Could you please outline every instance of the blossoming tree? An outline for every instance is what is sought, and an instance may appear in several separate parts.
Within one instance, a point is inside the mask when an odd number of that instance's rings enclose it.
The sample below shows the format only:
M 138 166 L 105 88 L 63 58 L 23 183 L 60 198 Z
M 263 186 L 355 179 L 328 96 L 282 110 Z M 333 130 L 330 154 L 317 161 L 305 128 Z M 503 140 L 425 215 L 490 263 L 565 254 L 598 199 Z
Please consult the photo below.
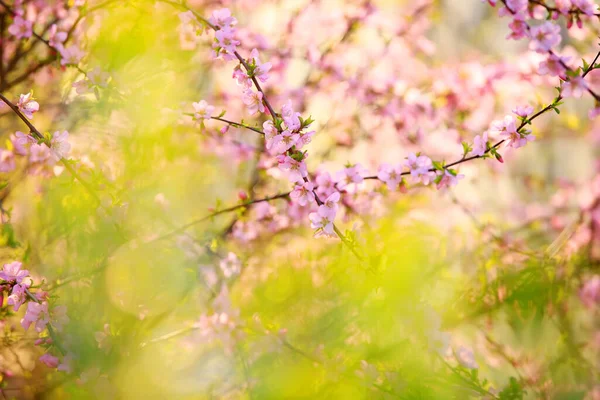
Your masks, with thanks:
M 597 158 L 600 107 L 599 64 L 600 7 L 591 0 L 409 1 L 101 0 L 0 0 L 0 120 L 5 138 L 0 154 L 0 209 L 2 224 L 0 391 L 5 398 L 408 398 L 565 398 L 600 399 L 600 180 Z

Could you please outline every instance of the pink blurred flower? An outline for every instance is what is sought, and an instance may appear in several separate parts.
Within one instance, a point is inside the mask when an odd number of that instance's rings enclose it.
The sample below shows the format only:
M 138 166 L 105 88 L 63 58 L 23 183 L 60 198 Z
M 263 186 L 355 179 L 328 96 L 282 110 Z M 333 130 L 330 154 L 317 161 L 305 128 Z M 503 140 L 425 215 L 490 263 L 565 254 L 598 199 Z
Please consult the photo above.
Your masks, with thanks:
M 39 358 L 40 361 L 50 368 L 57 368 L 59 364 L 59 360 L 57 357 L 53 356 L 48 353 L 46 353 Z
M 6 149 L 0 149 L 0 172 L 6 173 L 11 171 L 15 169 L 16 165 L 15 161 L 14 154 L 13 152 Z
M 215 26 L 219 28 L 228 28 L 233 26 L 237 24 L 237 19 L 231 16 L 231 12 L 228 8 L 218 9 L 213 11 L 211 17 L 209 17 L 209 22 Z
M 366 171 L 362 168 L 361 164 L 354 164 L 356 165 L 349 166 L 340 171 L 337 172 L 335 176 L 335 181 L 339 189 L 342 189 L 351 184 L 358 184 L 362 183 L 364 179 L 363 175 Z
M 571 0 L 574 6 L 581 10 L 583 13 L 589 16 L 594 16 L 598 11 L 598 5 L 593 2 L 595 1 L 589 0 Z
M 26 286 L 17 284 L 14 285 L 10 296 L 8 297 L 7 302 L 8 305 L 13 305 L 13 309 L 15 312 L 19 310 L 20 306 L 25 303 L 27 299 Z
M 478 135 L 474 138 L 474 142 L 472 148 L 471 154 L 482 157 L 486 152 L 487 150 L 488 134 L 489 133 L 485 132 L 480 136 Z
M 217 52 L 217 57 L 222 51 L 232 56 L 236 51 L 237 47 L 241 42 L 235 39 L 235 30 L 227 27 L 219 30 L 215 32 L 216 41 L 213 45 L 213 47 Z
M 53 24 L 50 29 L 49 32 L 49 36 L 48 41 L 50 46 L 55 48 L 56 49 L 61 49 L 63 48 L 63 44 L 66 40 L 67 38 L 67 33 L 65 32 L 58 31 L 58 28 L 56 24 Z
M 73 44 L 66 48 L 61 46 L 58 50 L 59 50 L 61 57 L 61 65 L 78 65 L 79 63 L 85 55 L 85 52 L 80 49 L 77 45 Z
M 306 165 L 303 161 L 298 161 L 286 155 L 277 156 L 278 164 L 279 168 L 283 170 L 288 172 L 288 177 L 291 182 L 303 182 L 303 178 L 308 176 Z
M 531 114 L 532 113 L 534 109 L 532 106 L 526 105 L 524 106 L 518 106 L 512 110 L 513 113 L 519 116 L 524 118 Z
M 199 122 L 207 119 L 211 119 L 213 112 L 214 114 L 215 107 L 208 104 L 204 99 L 199 102 L 192 102 L 192 106 L 194 109 L 194 115 L 193 117 L 194 121 Z
M 600 302 L 600 275 L 595 275 L 587 280 L 584 284 L 580 291 L 579 295 L 581 300 L 586 307 L 590 308 L 594 306 Z
M 335 216 L 335 214 L 332 214 L 329 208 L 324 205 L 318 207 L 317 212 L 313 212 L 309 214 L 309 218 L 311 222 L 311 228 L 316 229 L 315 236 L 319 236 L 323 235 L 328 236 L 335 236 L 333 224 Z
M 0 279 L 9 282 L 16 282 L 17 284 L 21 284 L 25 278 L 29 276 L 29 271 L 21 269 L 23 263 L 16 261 L 15 262 L 4 264 L 3 269 L 0 273 Z
M 431 170 L 433 166 L 432 160 L 428 157 L 424 155 L 419 155 L 418 157 L 415 153 L 410 153 L 407 158 L 407 160 L 404 165 L 409 169 L 413 183 L 417 183 L 421 182 L 425 185 L 427 185 L 435 179 L 435 173 Z
M 50 149 L 45 145 L 36 143 L 30 146 L 30 162 L 35 163 L 40 163 L 44 162 L 50 158 Z
M 564 80 L 566 79 L 566 70 L 565 66 L 570 57 L 562 57 L 551 54 L 546 60 L 540 63 L 538 73 L 544 75 L 557 76 Z
M 241 272 L 241 262 L 235 253 L 229 252 L 226 257 L 219 262 L 219 266 L 225 278 L 230 278 L 237 275 Z
M 314 186 L 311 182 L 305 182 L 295 186 L 293 191 L 290 193 L 290 197 L 302 206 L 306 206 L 306 205 L 315 201 L 315 197 L 313 192 Z
M 550 21 L 546 21 L 540 25 L 532 27 L 530 30 L 530 36 L 531 40 L 530 45 L 530 49 L 540 53 L 546 53 L 561 42 L 560 30 L 560 26 Z
M 27 310 L 25 315 L 21 321 L 21 324 L 25 330 L 28 330 L 31 324 L 35 322 L 35 328 L 37 332 L 42 332 L 46 327 L 49 321 L 48 308 L 48 302 L 37 303 L 33 301 L 30 301 L 27 306 Z
M 296 145 L 300 137 L 299 133 L 293 134 L 288 130 L 286 130 L 281 133 L 276 135 L 266 142 L 266 146 L 269 151 L 273 154 L 283 154 L 292 147 Z
M 578 77 L 573 77 L 563 83 L 561 93 L 563 97 L 571 97 L 580 98 L 587 89 L 587 84 L 582 76 L 576 76 Z
M 33 114 L 39 110 L 39 103 L 34 100 L 31 92 L 25 94 L 21 94 L 18 101 L 16 105 L 23 115 L 29 119 L 33 119 Z
M 446 169 L 445 169 L 443 173 L 440 171 L 437 172 L 442 176 L 441 180 L 437 183 L 437 189 L 439 190 L 448 187 L 454 186 L 458 184 L 459 180 L 463 179 L 465 175 L 461 174 L 457 174 L 455 175 Z
M 247 107 L 251 115 L 253 115 L 259 112 L 264 113 L 265 109 L 262 99 L 263 99 L 263 93 L 256 91 L 256 92 L 251 89 L 248 89 L 244 91 L 242 100 Z
M 18 15 L 14 19 L 13 24 L 9 25 L 8 32 L 14 36 L 18 39 L 22 39 L 31 37 L 33 33 L 32 28 L 34 23 L 25 19 L 22 16 Z
M 455 350 L 455 355 L 458 362 L 465 367 L 471 369 L 476 369 L 479 367 L 476 361 L 472 350 L 463 346 L 461 346 Z
M 35 143 L 35 140 L 29 135 L 27 135 L 20 131 L 16 131 L 14 135 L 11 135 L 11 141 L 14 148 L 14 152 L 19 155 L 23 156 L 27 155 L 27 149 L 26 147 L 28 144 Z
M 382 164 L 379 168 L 378 172 L 377 177 L 380 181 L 385 182 L 390 190 L 395 190 L 398 186 L 398 185 L 402 180 L 402 165 L 397 165 L 393 166 L 388 164 Z
M 71 149 L 71 144 L 68 142 L 69 134 L 67 131 L 59 132 L 61 131 L 56 131 L 53 135 L 51 141 L 51 147 L 53 151 L 54 156 L 57 161 L 63 158 L 67 157 Z
M 269 78 L 269 72 L 273 66 L 270 62 L 262 63 L 259 58 L 258 49 L 253 49 L 250 55 L 254 62 L 255 66 L 254 72 L 254 76 L 262 82 L 266 82 Z

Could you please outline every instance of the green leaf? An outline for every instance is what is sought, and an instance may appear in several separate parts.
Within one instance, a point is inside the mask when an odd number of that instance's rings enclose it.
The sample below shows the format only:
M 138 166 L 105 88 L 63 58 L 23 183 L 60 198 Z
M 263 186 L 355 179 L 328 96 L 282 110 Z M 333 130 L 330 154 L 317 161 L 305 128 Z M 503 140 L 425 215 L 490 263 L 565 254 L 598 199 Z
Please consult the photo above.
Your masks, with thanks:
M 436 161 L 432 161 L 433 167 L 437 170 L 443 171 L 444 169 L 444 162 L 442 161 L 443 162 Z
M 472 147 L 466 142 L 462 142 L 463 152 L 463 156 L 466 156 L 468 153 L 472 151 Z

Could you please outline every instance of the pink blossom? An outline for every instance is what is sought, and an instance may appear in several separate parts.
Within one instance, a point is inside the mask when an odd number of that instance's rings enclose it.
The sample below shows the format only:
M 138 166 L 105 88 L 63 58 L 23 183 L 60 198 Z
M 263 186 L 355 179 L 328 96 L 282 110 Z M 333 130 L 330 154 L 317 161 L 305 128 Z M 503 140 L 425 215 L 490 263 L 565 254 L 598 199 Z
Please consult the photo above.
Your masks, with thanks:
M 325 211 L 329 212 L 333 219 L 334 218 L 337 212 L 338 208 L 338 203 L 340 200 L 341 196 L 340 192 L 335 191 L 327 197 L 323 203 L 324 208 L 325 206 Z
M 557 76 L 566 81 L 566 70 L 565 66 L 570 57 L 562 57 L 551 54 L 546 60 L 540 63 L 538 73 L 544 75 Z
M 409 169 L 413 183 L 417 183 L 421 182 L 425 185 L 427 185 L 435 179 L 435 173 L 431 170 L 433 166 L 432 160 L 428 157 L 424 155 L 419 155 L 418 157 L 415 153 L 410 153 L 404 165 Z
M 598 9 L 598 5 L 595 4 L 593 0 L 571 0 L 574 6 L 581 10 L 583 13 L 589 16 L 593 16 L 597 13 Z
M 18 15 L 14 18 L 13 24 L 9 25 L 8 32 L 14 36 L 18 39 L 22 39 L 31 37 L 33 33 L 32 29 L 33 23 L 25 19 L 22 16 Z
M 221 53 L 224 52 L 232 56 L 236 51 L 237 46 L 240 45 L 240 41 L 235 39 L 235 30 L 228 28 L 223 28 L 215 32 L 216 41 L 213 45 L 217 56 Z M 234 57 L 230 57 L 227 59 L 231 59 Z
M 51 155 L 50 150 L 46 145 L 36 143 L 30 146 L 30 162 L 35 163 L 40 163 L 44 162 L 49 159 Z
M 25 94 L 21 94 L 17 103 L 17 106 L 21 113 L 29 119 L 33 119 L 33 114 L 39 110 L 39 103 L 34 100 L 31 92 Z
M 570 10 L 571 10 L 572 4 L 571 0 L 555 0 L 555 5 L 559 12 L 564 15 L 568 15 Z
M 561 93 L 563 97 L 571 97 L 580 98 L 584 93 L 587 89 L 587 84 L 582 76 L 576 76 L 578 77 L 573 77 L 563 83 Z
M 35 140 L 29 135 L 27 135 L 20 131 L 16 131 L 14 135 L 11 135 L 11 142 L 14 148 L 14 152 L 19 155 L 23 156 L 27 155 L 27 150 L 26 145 L 31 143 L 35 143 Z
M 53 154 L 56 160 L 59 160 L 63 158 L 67 157 L 71 149 L 71 145 L 68 141 L 69 133 L 66 131 L 61 132 L 56 130 L 53 135 L 51 141 L 51 147 L 53 151 Z
M 208 104 L 204 99 L 199 102 L 192 102 L 192 106 L 194 109 L 194 115 L 193 117 L 194 121 L 199 122 L 207 119 L 211 119 L 213 113 L 216 107 Z
M 598 117 L 600 114 L 600 106 L 597 106 L 593 108 L 588 112 L 588 115 L 590 119 L 594 119 Z
M 336 214 L 332 215 L 330 210 L 324 204 L 318 207 L 317 212 L 313 212 L 309 214 L 309 218 L 311 222 L 311 228 L 316 229 L 315 236 L 319 236 L 323 235 L 328 236 L 335 236 L 333 224 L 335 216 Z
M 546 21 L 540 25 L 530 28 L 530 35 L 531 40 L 530 45 L 530 49 L 540 53 L 546 53 L 561 42 L 560 30 L 560 26 L 550 21 Z
M 331 176 L 328 172 L 322 172 L 317 174 L 315 181 L 317 185 L 316 192 L 321 196 L 328 196 L 335 192 L 335 184 Z
M 507 16 L 505 15 L 511 16 L 516 19 L 525 19 L 525 13 L 527 10 L 528 4 L 528 0 L 506 0 L 506 6 L 500 9 L 499 14 L 501 16 Z
M 504 139 L 508 141 L 508 146 L 515 148 L 519 148 L 525 146 L 529 142 L 535 140 L 535 136 L 530 133 L 521 133 L 514 129 L 512 130 L 507 130 L 502 132 L 501 135 L 508 136 Z M 502 162 L 501 160 L 498 161 Z
M 311 142 L 313 135 L 314 137 L 315 131 L 310 131 L 308 132 L 299 132 L 299 137 L 295 145 L 296 149 L 300 150 L 301 149 L 306 145 Z
M 234 69 L 233 73 L 232 78 L 236 80 L 238 85 L 243 86 L 245 90 L 246 89 L 250 89 L 253 85 L 251 78 L 250 78 L 245 70 L 243 70 L 241 64 L 238 64 Z
M 13 152 L 6 149 L 0 149 L 0 172 L 6 173 L 11 171 L 15 169 L 16 165 L 15 161 L 14 154 Z
M 310 182 L 305 182 L 295 186 L 293 191 L 290 193 L 290 197 L 302 206 L 306 206 L 306 205 L 315 201 L 315 197 L 313 191 L 315 186 Z
M 226 257 L 220 261 L 219 266 L 222 271 L 225 278 L 230 278 L 237 275 L 241 272 L 241 263 L 239 259 L 235 253 L 229 252 Z
M 7 303 L 9 305 L 13 305 L 13 309 L 15 312 L 18 311 L 21 305 L 24 304 L 27 298 L 26 286 L 17 284 L 13 286 L 11 294 L 8 298 Z
M 340 171 L 337 172 L 335 176 L 335 181 L 338 188 L 342 189 L 349 185 L 353 183 L 358 184 L 362 183 L 364 179 L 362 174 L 366 173 L 360 164 L 349 166 Z
M 520 19 L 515 19 L 508 25 L 512 32 L 506 38 L 509 39 L 518 40 L 528 36 L 528 24 Z
M 254 62 L 255 67 L 254 72 L 254 76 L 262 82 L 266 82 L 269 78 L 268 74 L 272 67 L 271 62 L 261 63 L 257 49 L 253 49 L 250 55 Z
M 265 135 L 265 139 L 267 142 L 273 139 L 274 136 L 278 134 L 277 128 L 274 125 L 272 120 L 268 120 L 263 123 L 263 131 Z
M 590 308 L 594 306 L 600 302 L 600 275 L 595 275 L 587 280 L 583 286 L 580 291 L 579 296 L 581 300 L 586 307 Z
M 277 157 L 279 168 L 283 170 L 288 172 L 288 177 L 291 182 L 302 182 L 304 177 L 308 176 L 306 165 L 304 161 L 298 161 L 286 155 L 281 155 Z
M 46 327 L 49 321 L 48 306 L 48 302 L 37 303 L 33 301 L 30 301 L 27 306 L 27 310 L 25 316 L 21 320 L 21 324 L 25 330 L 28 330 L 31 324 L 35 322 L 35 328 L 37 332 L 42 332 Z
M 287 128 L 293 131 L 300 129 L 301 125 L 299 118 L 301 114 L 293 110 L 292 103 L 290 99 L 283 105 L 281 114 Z
M 61 65 L 77 65 L 81 61 L 85 54 L 77 45 L 73 44 L 66 48 L 62 47 L 59 50 L 61 57 Z
M 398 186 L 402 179 L 402 165 L 398 165 L 394 166 L 387 164 L 383 164 L 379 167 L 377 176 L 380 181 L 385 182 L 390 190 L 395 190 Z
M 96 87 L 104 88 L 108 87 L 108 80 L 111 76 L 106 72 L 102 71 L 99 67 L 95 67 L 92 71 L 88 72 L 86 77 L 79 81 L 73 83 L 73 86 L 78 94 L 84 94 L 94 91 L 92 90 Z
M 279 134 L 276 135 L 266 143 L 267 149 L 271 151 L 272 154 L 283 154 L 297 143 L 300 137 L 300 134 L 292 134 L 288 129 Z
M 49 36 L 48 41 L 50 46 L 55 48 L 58 49 L 62 49 L 63 47 L 63 43 L 66 41 L 67 37 L 67 33 L 65 32 L 58 31 L 58 28 L 56 24 L 53 24 L 50 29 L 49 32 Z
M 4 264 L 3 269 L 0 273 L 0 278 L 7 282 L 16 282 L 17 284 L 21 284 L 25 278 L 29 276 L 29 271 L 21 269 L 23 263 L 16 261 L 15 262 Z
M 471 349 L 461 346 L 454 352 L 458 362 L 465 367 L 471 369 L 477 369 L 478 365 L 475 360 L 473 352 Z
M 228 8 L 218 9 L 213 11 L 211 16 L 208 21 L 213 25 L 219 28 L 228 28 L 233 26 L 237 24 L 237 19 L 231 16 L 231 12 Z
M 517 131 L 517 126 L 515 117 L 511 115 L 507 115 L 501 120 L 494 120 L 490 125 L 489 134 L 494 135 L 498 135 L 498 134 L 502 135 L 516 133 Z
M 531 114 L 534 110 L 535 109 L 531 106 L 527 105 L 523 106 L 518 106 L 514 109 L 511 111 L 515 114 L 519 116 L 524 118 Z
M 439 190 L 448 187 L 454 186 L 458 184 L 459 180 L 463 179 L 465 175 L 459 174 L 454 175 L 456 174 L 451 173 L 448 169 L 444 169 L 444 172 L 438 171 L 438 174 L 442 176 L 438 183 L 437 184 L 437 189 Z
M 247 107 L 251 115 L 253 115 L 259 112 L 264 113 L 265 109 L 262 99 L 263 99 L 263 92 L 254 91 L 250 89 L 244 91 L 242 100 Z
M 47 353 L 42 356 L 38 359 L 50 368 L 57 368 L 59 364 L 59 360 L 57 357 L 53 356 L 48 353 Z
M 73 372 L 73 356 L 69 354 L 64 357 L 63 358 L 62 362 L 58 365 L 57 370 L 69 374 Z
M 481 136 L 477 135 L 474 139 L 474 145 L 473 143 L 471 154 L 481 157 L 482 156 L 487 152 L 488 132 L 484 132 Z

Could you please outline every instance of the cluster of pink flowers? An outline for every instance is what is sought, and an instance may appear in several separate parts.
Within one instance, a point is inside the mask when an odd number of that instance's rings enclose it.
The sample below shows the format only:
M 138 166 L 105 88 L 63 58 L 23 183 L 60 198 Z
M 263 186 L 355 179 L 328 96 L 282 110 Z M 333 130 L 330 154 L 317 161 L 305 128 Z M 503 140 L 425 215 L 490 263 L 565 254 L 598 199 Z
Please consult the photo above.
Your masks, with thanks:
M 232 60 L 236 58 L 235 55 L 238 45 L 240 45 L 240 41 L 235 38 L 236 34 L 236 30 L 234 27 L 237 23 L 237 19 L 231 16 L 230 10 L 226 8 L 213 11 L 212 15 L 209 19 L 209 22 L 216 28 L 215 35 L 215 40 L 213 47 L 215 53 L 215 57 L 222 57 L 226 60 Z
M 32 324 L 36 331 L 41 334 L 47 330 L 50 324 L 56 332 L 61 332 L 64 325 L 69 322 L 65 306 L 59 306 L 49 309 L 48 296 L 47 292 L 39 291 L 35 294 L 31 292 L 33 282 L 30 276 L 29 271 L 22 269 L 22 262 L 15 261 L 4 265 L 2 271 L 0 271 L 0 294 L 5 291 L 10 293 L 7 300 L 7 304 L 13 306 L 14 312 L 19 311 L 20 307 L 26 304 L 26 312 L 21 320 L 21 324 L 24 330 L 28 330 Z M 70 361 L 65 358 L 61 363 L 58 357 L 47 353 L 40 357 L 40 361 L 52 368 L 57 368 L 64 371 L 71 371 Z M 37 345 L 47 345 L 49 346 L 53 344 L 53 338 L 45 336 L 39 339 L 34 343 Z
M 50 27 L 49 34 L 48 44 L 60 54 L 61 58 L 61 65 L 77 65 L 81 61 L 85 54 L 78 45 L 74 44 L 65 47 L 65 43 L 68 38 L 67 32 L 59 30 L 60 29 L 55 23 Z M 9 33 L 20 39 L 32 38 L 34 21 L 28 20 L 26 16 L 23 8 L 19 7 L 12 11 L 16 13 L 12 24 L 9 28 Z
M 16 167 L 16 156 L 27 157 L 29 171 L 33 174 L 45 174 L 49 173 L 48 167 L 53 167 L 58 160 L 68 157 L 71 149 L 71 145 L 68 140 L 70 134 L 66 131 L 55 131 L 49 140 L 49 146 L 30 135 L 17 131 L 11 137 L 12 149 L 0 149 L 0 171 L 5 173 L 13 171 Z M 33 119 L 33 113 L 39 110 L 39 104 L 35 102 L 30 93 L 25 95 L 21 94 L 16 105 L 23 114 L 29 119 Z
M 562 42 L 561 29 L 557 22 L 561 16 L 567 19 L 567 27 L 571 28 L 575 19 L 580 29 L 582 25 L 581 17 L 595 18 L 598 12 L 598 6 L 591 0 L 566 0 L 556 1 L 556 8 L 548 8 L 544 3 L 530 2 L 526 0 L 505 0 L 500 11 L 500 16 L 508 16 L 513 19 L 509 25 L 511 32 L 508 38 L 517 40 L 525 38 L 529 39 L 530 49 L 538 53 L 546 55 L 546 59 L 541 62 L 539 68 L 539 74 L 559 77 L 563 83 L 561 93 L 563 97 L 580 97 L 588 87 L 581 74 L 568 66 L 569 57 L 562 57 L 556 53 L 556 47 Z M 534 12 L 534 8 L 538 6 L 542 8 L 546 7 L 547 14 Z M 545 19 L 545 21 L 532 25 L 529 21 Z M 489 1 L 491 5 L 496 6 L 496 1 Z

